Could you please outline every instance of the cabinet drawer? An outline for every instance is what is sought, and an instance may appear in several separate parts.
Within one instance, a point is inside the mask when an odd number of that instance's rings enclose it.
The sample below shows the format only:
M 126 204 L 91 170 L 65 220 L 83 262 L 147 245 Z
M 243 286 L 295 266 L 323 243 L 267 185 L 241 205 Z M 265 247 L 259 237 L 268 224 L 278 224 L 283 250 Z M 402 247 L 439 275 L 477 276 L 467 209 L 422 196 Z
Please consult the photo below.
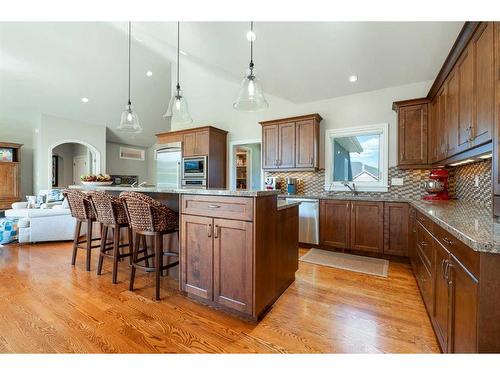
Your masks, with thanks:
M 423 214 L 418 211 L 417 212 L 417 221 L 425 228 L 431 233 L 433 233 L 434 225 L 433 226 L 433 221 Z
M 418 247 L 417 249 L 416 262 L 416 271 L 415 276 L 422 295 L 423 299 L 428 311 L 433 311 L 433 276 L 424 258 L 425 257 Z
M 198 196 L 182 195 L 181 202 L 181 213 L 186 214 L 219 218 L 231 219 L 236 220 L 253 221 L 253 198 L 226 197 L 212 196 Z
M 426 263 L 429 268 L 431 267 L 431 262 L 433 258 L 432 255 L 432 237 L 430 233 L 424 228 L 420 222 L 417 225 L 417 247 L 422 254 L 423 259 Z
M 438 241 L 462 263 L 467 269 L 470 272 L 477 277 L 479 276 L 479 253 L 474 251 L 444 229 L 436 225 L 434 229 L 434 234 Z

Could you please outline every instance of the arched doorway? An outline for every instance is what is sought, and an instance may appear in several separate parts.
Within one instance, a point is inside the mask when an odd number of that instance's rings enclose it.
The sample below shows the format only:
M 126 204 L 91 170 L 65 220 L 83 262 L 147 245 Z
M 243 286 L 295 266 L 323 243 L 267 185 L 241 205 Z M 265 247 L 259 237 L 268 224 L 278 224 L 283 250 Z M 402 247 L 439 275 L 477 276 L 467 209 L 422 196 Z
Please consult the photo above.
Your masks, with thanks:
M 80 140 L 68 139 L 56 143 L 50 146 L 48 152 L 48 188 L 61 188 L 80 183 L 79 176 L 83 174 L 96 174 L 101 173 L 100 167 L 101 163 L 101 156 L 99 151 L 93 146 Z

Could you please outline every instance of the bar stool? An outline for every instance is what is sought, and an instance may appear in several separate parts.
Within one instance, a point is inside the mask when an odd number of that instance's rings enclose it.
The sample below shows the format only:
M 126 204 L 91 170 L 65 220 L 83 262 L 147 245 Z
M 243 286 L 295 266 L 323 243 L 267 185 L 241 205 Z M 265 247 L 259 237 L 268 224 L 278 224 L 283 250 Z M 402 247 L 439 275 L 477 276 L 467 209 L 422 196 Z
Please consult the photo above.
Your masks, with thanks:
M 91 252 L 93 248 L 98 248 L 102 245 L 98 244 L 93 245 L 92 242 L 101 240 L 101 238 L 92 238 L 93 230 L 93 224 L 96 220 L 96 216 L 93 209 L 87 193 L 73 189 L 67 189 L 63 191 L 63 193 L 67 200 L 70 208 L 71 215 L 76 219 L 76 223 L 73 243 L 72 262 L 73 267 L 76 263 L 77 251 L 79 249 L 86 249 L 86 271 L 90 271 L 91 257 Z M 84 240 L 80 240 L 80 232 L 81 234 L 82 223 L 86 223 L 86 237 Z M 84 242 L 86 246 L 81 246 Z
M 97 191 L 92 191 L 89 195 L 97 220 L 102 225 L 101 232 L 101 242 L 98 265 L 97 274 L 101 275 L 104 257 L 112 258 L 113 262 L 112 275 L 112 283 L 117 284 L 117 274 L 118 262 L 124 258 L 129 257 L 130 264 L 132 264 L 133 245 L 132 234 L 132 229 L 130 228 L 123 201 L 119 198 L 103 192 Z M 121 229 L 126 229 L 128 234 L 128 243 L 120 243 Z M 110 244 L 106 242 L 109 228 L 112 230 L 113 240 Z M 129 252 L 121 254 L 120 249 L 124 247 L 129 247 Z
M 155 283 L 156 291 L 155 296 L 156 300 L 160 300 L 160 282 L 163 271 L 175 266 L 179 264 L 179 260 L 163 266 L 163 256 L 173 256 L 178 258 L 178 253 L 163 250 L 163 235 L 173 233 L 178 233 L 178 214 L 159 202 L 146 195 L 135 192 L 122 192 L 119 197 L 123 199 L 130 226 L 135 234 L 130 283 L 129 290 L 133 291 L 136 269 L 140 269 L 146 272 L 155 272 Z M 142 258 L 138 258 L 139 248 L 139 238 L 142 237 L 152 237 L 154 245 L 154 254 L 146 255 Z M 138 263 L 146 258 L 154 257 L 154 267 L 143 266 Z

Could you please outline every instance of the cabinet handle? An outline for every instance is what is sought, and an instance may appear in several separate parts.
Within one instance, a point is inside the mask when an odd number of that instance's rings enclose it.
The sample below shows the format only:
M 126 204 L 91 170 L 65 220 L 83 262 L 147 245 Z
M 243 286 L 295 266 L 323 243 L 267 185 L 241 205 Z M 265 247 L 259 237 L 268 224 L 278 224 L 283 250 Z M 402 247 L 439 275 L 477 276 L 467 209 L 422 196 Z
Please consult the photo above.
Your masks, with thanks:
M 420 245 L 424 247 L 428 246 L 426 245 L 428 244 L 424 241 L 420 241 Z
M 207 233 L 208 237 L 211 237 L 212 235 L 212 224 L 208 224 L 207 229 Z
M 445 237 L 443 238 L 442 238 L 445 243 L 452 246 L 453 244 L 454 246 L 454 241 L 451 240 L 446 237 Z
M 220 206 L 218 205 L 213 204 L 209 204 L 208 207 L 209 208 L 215 209 L 216 208 L 220 208 Z
M 454 265 L 450 263 L 452 262 L 447 262 L 446 274 L 445 277 L 446 275 L 446 280 L 448 280 L 448 284 L 450 287 L 453 283 L 453 281 L 451 277 L 449 277 L 449 271 L 453 266 Z
M 444 272 L 444 276 L 445 280 L 448 280 L 449 282 L 448 273 L 450 266 L 451 268 L 451 263 L 448 261 L 446 261 L 446 266 Z M 450 284 L 450 282 L 447 283 Z
M 214 230 L 214 238 L 216 238 L 217 239 L 219 235 L 219 226 L 217 225 L 215 225 Z
M 443 259 L 441 263 L 441 270 L 443 279 L 445 279 L 445 263 L 446 265 L 448 261 L 445 259 Z

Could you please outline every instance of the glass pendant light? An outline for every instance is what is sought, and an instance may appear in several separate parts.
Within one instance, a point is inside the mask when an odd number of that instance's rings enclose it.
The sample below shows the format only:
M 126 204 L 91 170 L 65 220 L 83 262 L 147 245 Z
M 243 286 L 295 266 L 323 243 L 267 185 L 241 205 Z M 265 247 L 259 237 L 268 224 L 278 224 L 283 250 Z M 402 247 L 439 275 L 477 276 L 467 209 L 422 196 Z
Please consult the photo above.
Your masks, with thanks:
M 175 91 L 172 96 L 166 113 L 165 113 L 164 117 L 171 117 L 172 122 L 176 124 L 183 125 L 187 125 L 192 123 L 193 121 L 188 111 L 188 107 L 182 91 L 180 87 L 179 78 L 180 64 L 179 60 L 180 50 L 180 21 L 177 24 L 177 83 Z
M 117 128 L 117 130 L 125 132 L 134 133 L 141 133 L 143 130 L 139 122 L 138 114 L 132 110 L 131 97 L 130 93 L 131 91 L 131 27 L 131 23 L 129 20 L 128 27 L 128 104 L 125 109 L 122 113 L 120 123 Z
M 250 42 L 250 64 L 245 76 L 241 83 L 239 93 L 235 103 L 233 105 L 234 109 L 241 111 L 252 112 L 268 109 L 269 105 L 264 96 L 262 85 L 255 75 L 255 70 L 253 60 L 253 43 L 255 39 L 255 35 L 253 31 L 253 21 L 250 23 L 251 29 L 247 36 Z

